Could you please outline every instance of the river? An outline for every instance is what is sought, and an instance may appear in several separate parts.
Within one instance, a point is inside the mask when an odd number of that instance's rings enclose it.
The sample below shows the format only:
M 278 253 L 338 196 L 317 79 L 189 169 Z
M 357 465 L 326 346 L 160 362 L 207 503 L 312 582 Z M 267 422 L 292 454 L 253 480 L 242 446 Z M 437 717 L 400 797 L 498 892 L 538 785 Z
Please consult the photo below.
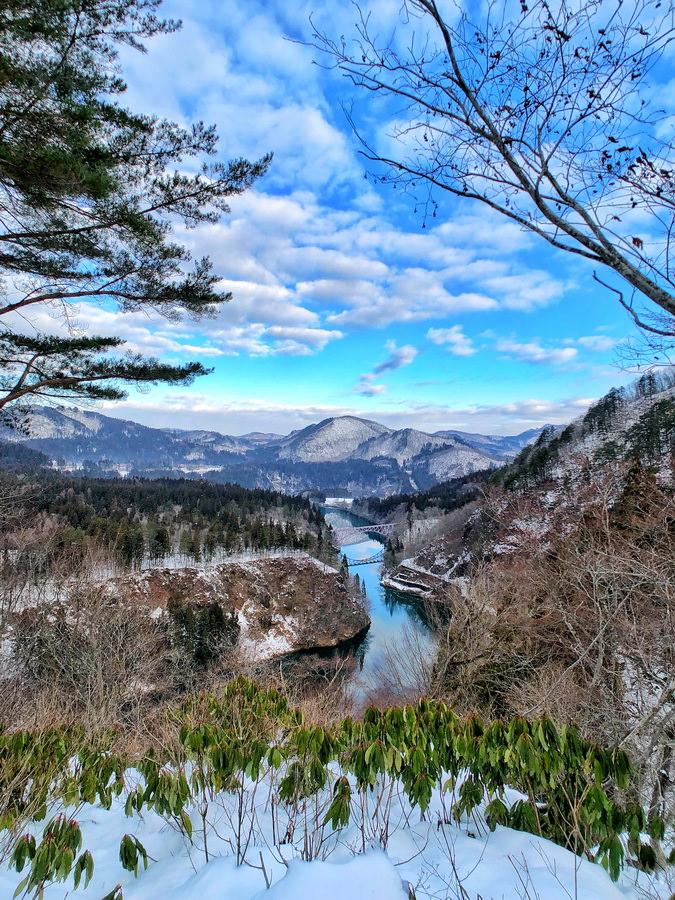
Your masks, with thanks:
M 386 694 L 388 699 L 395 702 L 397 696 L 402 697 L 422 679 L 432 657 L 432 636 L 424 618 L 423 605 L 414 597 L 383 588 L 380 582 L 382 562 L 350 567 L 350 574 L 359 576 L 363 581 L 369 605 L 370 629 L 356 653 L 360 665 L 350 679 L 350 690 L 356 702 L 376 693 Z M 367 539 L 356 543 L 344 544 L 340 550 L 350 559 L 366 559 L 382 549 L 382 542 L 375 539 Z M 344 510 L 331 507 L 321 507 L 327 522 L 335 528 L 372 524 Z

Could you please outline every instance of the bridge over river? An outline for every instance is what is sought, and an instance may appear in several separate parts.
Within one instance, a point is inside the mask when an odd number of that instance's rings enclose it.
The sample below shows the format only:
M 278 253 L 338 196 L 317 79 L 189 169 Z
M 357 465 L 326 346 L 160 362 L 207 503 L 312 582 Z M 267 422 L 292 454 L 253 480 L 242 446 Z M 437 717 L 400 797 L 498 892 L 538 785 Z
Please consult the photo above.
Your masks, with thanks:
M 381 550 L 373 555 L 366 558 L 351 559 L 345 556 L 347 564 L 350 568 L 354 566 L 365 565 L 382 562 L 384 559 L 384 550 Z
M 353 526 L 333 528 L 332 533 L 332 540 L 338 546 L 360 542 L 365 539 L 370 535 L 379 535 L 386 538 L 391 534 L 394 528 L 394 524 L 371 524 L 363 526 Z
M 366 592 L 371 623 L 368 633 L 358 651 L 358 664 L 350 678 L 350 690 L 358 703 L 368 697 L 372 691 L 387 689 L 386 677 L 394 678 L 397 685 L 391 689 L 399 692 L 403 689 L 417 684 L 419 665 L 425 658 L 431 658 L 433 642 L 421 605 L 412 598 L 383 587 L 380 583 L 382 559 L 386 542 L 393 530 L 393 524 L 381 525 L 370 523 L 348 511 L 324 506 L 323 510 L 333 541 L 344 541 L 339 548 L 340 555 L 346 555 L 349 568 L 356 566 L 352 574 L 358 574 Z M 395 673 L 390 664 L 390 660 L 396 660 Z M 404 665 L 402 661 L 410 660 L 411 666 Z M 389 671 L 394 672 L 389 677 L 382 674 Z

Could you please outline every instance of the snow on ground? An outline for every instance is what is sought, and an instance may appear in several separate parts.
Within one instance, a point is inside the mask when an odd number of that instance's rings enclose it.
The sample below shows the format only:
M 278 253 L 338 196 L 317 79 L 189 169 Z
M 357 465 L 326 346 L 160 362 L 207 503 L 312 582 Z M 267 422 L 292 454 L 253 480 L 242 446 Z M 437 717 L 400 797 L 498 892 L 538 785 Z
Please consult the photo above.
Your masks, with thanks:
M 424 818 L 395 792 L 370 793 L 352 815 L 352 824 L 337 833 L 321 825 L 330 796 L 308 801 L 306 810 L 294 814 L 277 801 L 273 803 L 265 780 L 244 795 L 241 842 L 247 844 L 244 864 L 235 864 L 237 809 L 234 795 L 220 795 L 209 803 L 208 817 L 212 824 L 207 838 L 211 860 L 205 861 L 200 817 L 196 809 L 191 809 L 194 831 L 192 845 L 177 829 L 155 813 L 146 811 L 129 819 L 124 815 L 124 796 L 114 801 L 110 811 L 90 805 L 74 813 L 83 830 L 83 847 L 91 850 L 95 863 L 94 877 L 87 889 L 72 890 L 72 881 L 46 887 L 44 900 L 98 900 L 121 884 L 125 900 L 380 900 L 632 900 L 665 900 L 674 887 L 629 870 L 614 884 L 603 869 L 546 840 L 500 826 L 492 833 L 476 814 L 458 824 L 447 824 L 450 797 L 436 793 Z M 140 865 L 138 877 L 122 869 L 118 856 L 120 838 L 127 833 L 135 835 L 145 847 L 150 859 L 147 871 Z M 8 870 L 6 862 L 0 869 L 0 897 L 9 900 L 22 876 Z
M 249 599 L 244 601 L 237 614 L 237 619 L 240 631 L 239 648 L 245 658 L 255 662 L 279 656 L 292 651 L 300 628 L 299 618 L 288 615 L 274 617 L 265 632 L 261 634 L 259 629 L 255 630 L 254 637 L 249 636 L 255 627 L 258 609 L 255 600 Z
M 202 571 L 212 570 L 223 564 L 252 562 L 263 559 L 296 558 L 309 558 L 308 551 L 285 548 L 277 550 L 259 550 L 249 549 L 233 553 L 222 548 L 209 555 L 207 560 L 197 563 L 193 558 L 180 553 L 175 553 L 160 559 L 144 559 L 140 565 L 140 569 L 150 571 L 157 568 L 169 568 L 173 569 L 196 568 Z

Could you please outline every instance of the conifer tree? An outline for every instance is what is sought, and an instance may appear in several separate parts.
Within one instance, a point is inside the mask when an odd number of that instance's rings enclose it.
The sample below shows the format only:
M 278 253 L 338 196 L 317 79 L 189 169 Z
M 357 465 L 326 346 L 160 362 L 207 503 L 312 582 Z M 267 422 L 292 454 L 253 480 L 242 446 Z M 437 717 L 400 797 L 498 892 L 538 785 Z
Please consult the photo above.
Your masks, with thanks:
M 156 17 L 159 0 L 6 0 L 0 11 L 0 278 L 0 410 L 5 413 L 34 398 L 94 400 L 123 398 L 125 383 L 187 383 L 207 371 L 198 361 L 176 366 L 120 351 L 123 342 L 116 336 L 81 336 L 70 327 L 76 301 L 92 301 L 115 311 L 153 310 L 174 320 L 184 313 L 197 318 L 212 315 L 229 296 L 216 289 L 217 277 L 208 258 L 192 261 L 186 248 L 168 239 L 173 222 L 190 227 L 216 220 L 228 210 L 227 199 L 247 189 L 268 168 L 269 155 L 254 163 L 245 160 L 204 162 L 216 154 L 216 130 L 199 122 L 187 128 L 124 108 L 117 100 L 125 89 L 116 59 L 122 45 L 144 51 L 146 38 L 175 31 L 181 23 Z M 41 325 L 45 311 L 60 319 L 47 334 Z

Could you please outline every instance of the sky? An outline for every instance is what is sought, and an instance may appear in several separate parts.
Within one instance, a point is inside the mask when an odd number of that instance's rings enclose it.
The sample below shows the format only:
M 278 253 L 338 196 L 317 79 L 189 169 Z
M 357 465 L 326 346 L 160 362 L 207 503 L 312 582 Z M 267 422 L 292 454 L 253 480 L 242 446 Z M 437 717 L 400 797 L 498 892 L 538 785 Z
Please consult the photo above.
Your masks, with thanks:
M 356 8 L 349 3 L 264 0 L 203 0 L 199 3 L 169 0 L 160 11 L 183 21 L 182 31 L 151 40 L 148 54 L 125 52 L 122 59 L 127 86 L 125 106 L 184 123 L 200 119 L 218 126 L 220 158 L 275 156 L 268 174 L 249 191 L 231 201 L 231 212 L 218 223 L 175 233 L 199 257 L 208 253 L 232 298 L 212 321 L 173 323 L 139 313 L 124 315 L 82 302 L 78 317 L 90 334 L 120 334 L 133 348 L 175 363 L 198 359 L 215 371 L 187 388 L 159 388 L 102 406 L 100 412 L 162 427 L 207 428 L 235 435 L 253 431 L 284 433 L 334 415 L 359 415 L 393 427 L 513 434 L 535 426 L 568 422 L 612 386 L 629 382 L 635 375 L 620 366 L 622 344 L 632 332 L 631 324 L 610 293 L 592 280 L 592 268 L 574 256 L 555 251 L 514 224 L 474 202 L 442 197 L 434 218 L 415 205 L 414 199 L 370 178 L 342 106 L 353 102 L 359 116 L 378 116 L 369 95 L 355 93 L 341 74 L 316 64 L 317 52 L 302 42 L 312 38 L 312 22 L 336 35 L 352 34 Z M 400 0 L 370 0 L 367 4 L 377 28 L 392 32 L 399 20 Z

